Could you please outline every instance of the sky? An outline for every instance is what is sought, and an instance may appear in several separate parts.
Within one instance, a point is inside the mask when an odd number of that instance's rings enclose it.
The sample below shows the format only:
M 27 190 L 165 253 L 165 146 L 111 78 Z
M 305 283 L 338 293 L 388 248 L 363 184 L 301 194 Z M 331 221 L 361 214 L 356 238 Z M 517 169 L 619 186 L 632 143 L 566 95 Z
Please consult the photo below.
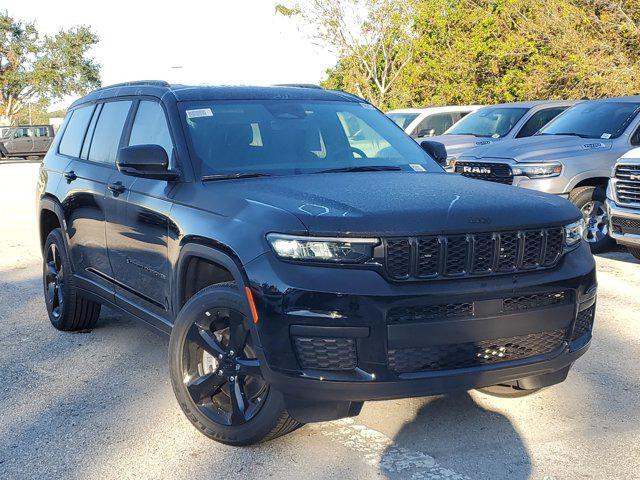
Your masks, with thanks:
M 188 0 L 167 2 L 142 0 L 73 1 L 9 0 L 5 7 L 12 17 L 35 22 L 40 31 L 51 33 L 77 25 L 88 25 L 100 38 L 99 44 L 90 53 L 100 65 L 103 85 L 140 79 L 162 79 L 173 83 L 266 85 L 277 83 L 317 83 L 324 78 L 326 69 L 335 64 L 335 57 L 323 48 L 314 44 L 308 36 L 301 32 L 296 21 L 274 13 L 277 1 L 265 0 Z M 66 107 L 75 97 L 69 97 L 54 105 L 52 109 Z

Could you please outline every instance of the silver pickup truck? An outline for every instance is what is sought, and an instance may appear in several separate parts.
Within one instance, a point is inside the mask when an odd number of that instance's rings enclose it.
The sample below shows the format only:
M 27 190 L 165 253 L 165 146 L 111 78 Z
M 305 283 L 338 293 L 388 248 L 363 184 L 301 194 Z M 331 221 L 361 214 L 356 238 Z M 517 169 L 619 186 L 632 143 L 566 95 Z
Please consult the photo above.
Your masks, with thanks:
M 610 222 L 610 235 L 620 244 L 626 246 L 630 253 L 640 260 L 640 147 L 628 152 L 617 161 L 612 173 L 612 177 L 607 190 L 607 210 Z
M 516 102 L 495 105 L 482 108 L 466 116 L 446 131 L 443 135 L 419 137 L 415 140 L 419 143 L 425 140 L 437 141 L 445 145 L 448 157 L 446 169 L 451 171 L 455 160 L 469 150 L 479 146 L 487 145 L 511 139 L 528 137 L 533 135 L 549 122 L 568 108 L 576 104 L 576 101 L 564 101 L 552 100 L 550 101 L 538 101 Z
M 605 202 L 607 186 L 612 168 L 618 158 L 640 144 L 640 96 L 593 100 L 581 103 L 567 110 L 544 127 L 535 135 L 527 138 L 508 140 L 476 148 L 467 152 L 455 162 L 455 171 L 465 176 L 522 187 L 565 196 L 582 210 L 586 224 L 585 237 L 594 253 L 605 251 L 614 243 L 610 236 Z

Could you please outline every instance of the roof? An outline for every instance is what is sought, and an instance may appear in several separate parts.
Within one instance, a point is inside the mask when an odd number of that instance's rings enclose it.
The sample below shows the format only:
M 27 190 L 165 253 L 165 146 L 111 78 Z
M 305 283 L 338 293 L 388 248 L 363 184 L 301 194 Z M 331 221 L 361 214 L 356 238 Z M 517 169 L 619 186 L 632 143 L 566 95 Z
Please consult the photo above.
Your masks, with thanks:
M 462 106 L 452 106 L 430 107 L 421 107 L 411 108 L 397 109 L 385 112 L 386 114 L 395 113 L 445 113 L 461 111 L 471 111 L 476 110 L 483 107 L 482 105 L 464 105 Z
M 170 95 L 177 101 L 236 100 L 273 100 L 282 99 L 320 101 L 335 101 L 364 102 L 361 98 L 342 91 L 320 89 L 315 86 L 292 85 L 260 86 L 204 86 L 172 84 L 162 81 L 153 80 L 130 82 L 102 87 L 75 101 L 70 108 L 85 103 L 102 99 L 136 95 L 147 95 L 159 97 Z

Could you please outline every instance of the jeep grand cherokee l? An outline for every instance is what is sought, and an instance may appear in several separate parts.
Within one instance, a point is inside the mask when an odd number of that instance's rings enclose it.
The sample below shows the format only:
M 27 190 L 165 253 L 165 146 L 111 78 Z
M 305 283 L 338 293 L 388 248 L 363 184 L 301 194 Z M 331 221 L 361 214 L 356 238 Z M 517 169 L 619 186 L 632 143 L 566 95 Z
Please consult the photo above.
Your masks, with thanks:
M 609 234 L 608 220 L 605 203 L 607 186 L 612 167 L 617 159 L 625 153 L 640 144 L 640 96 L 600 99 L 581 103 L 569 109 L 551 122 L 532 137 L 506 141 L 496 144 L 478 147 L 466 153 L 455 162 L 455 171 L 467 176 L 557 194 L 570 199 L 582 212 L 586 223 L 585 238 L 595 254 L 605 251 L 614 243 Z
M 589 348 L 596 296 L 594 259 L 582 238 L 580 212 L 564 198 L 446 174 L 425 151 L 382 113 L 358 97 L 340 92 L 294 87 L 186 87 L 156 81 L 103 88 L 75 102 L 42 166 L 38 188 L 45 301 L 52 325 L 61 330 L 92 329 L 104 304 L 169 334 L 170 377 L 181 409 L 198 429 L 215 440 L 236 445 L 250 444 L 284 434 L 305 423 L 358 415 L 364 401 L 419 396 L 498 385 L 520 393 L 564 381 L 573 362 Z

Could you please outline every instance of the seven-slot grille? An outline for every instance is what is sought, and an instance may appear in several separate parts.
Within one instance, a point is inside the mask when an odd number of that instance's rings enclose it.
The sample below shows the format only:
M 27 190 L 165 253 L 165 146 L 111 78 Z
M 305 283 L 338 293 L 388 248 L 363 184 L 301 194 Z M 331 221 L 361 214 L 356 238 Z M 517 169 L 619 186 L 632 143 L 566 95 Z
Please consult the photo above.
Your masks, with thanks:
M 419 237 L 385 239 L 385 264 L 387 275 L 394 280 L 427 279 L 442 277 L 477 276 L 524 271 L 551 267 L 556 264 L 562 253 L 564 242 L 564 231 L 561 226 L 543 229 L 522 231 L 483 233 L 460 235 Z
M 615 189 L 618 203 L 631 204 L 640 204 L 640 164 L 618 164 L 616 168 L 615 177 Z
M 455 172 L 461 174 L 466 177 L 490 181 L 509 185 L 513 183 L 513 177 L 511 169 L 507 164 L 501 163 L 479 162 L 469 162 L 463 161 L 455 163 Z

